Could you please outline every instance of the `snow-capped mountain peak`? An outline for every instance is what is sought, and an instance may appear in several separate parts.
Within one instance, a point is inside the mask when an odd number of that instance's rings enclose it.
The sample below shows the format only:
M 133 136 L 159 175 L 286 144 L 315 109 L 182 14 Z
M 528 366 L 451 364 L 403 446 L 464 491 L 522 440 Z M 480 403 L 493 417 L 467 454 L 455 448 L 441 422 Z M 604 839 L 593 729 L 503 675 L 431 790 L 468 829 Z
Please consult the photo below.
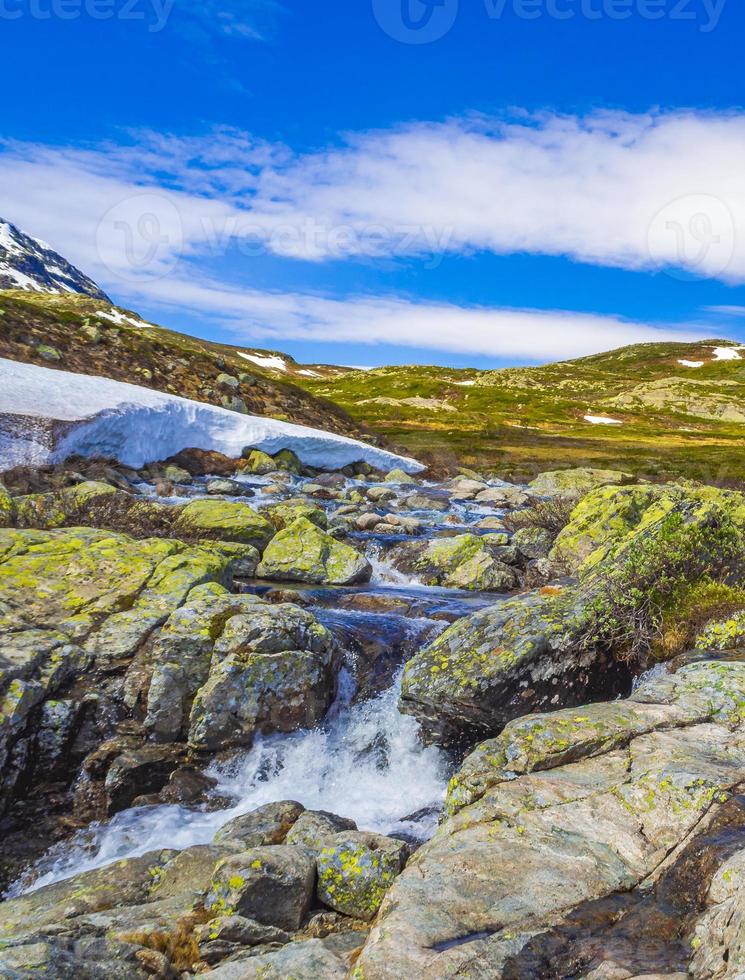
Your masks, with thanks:
M 108 298 L 96 284 L 45 243 L 26 234 L 10 223 L 0 218 L 0 289 L 23 289 L 37 292 L 60 293 L 67 292 L 84 294 L 108 302 Z

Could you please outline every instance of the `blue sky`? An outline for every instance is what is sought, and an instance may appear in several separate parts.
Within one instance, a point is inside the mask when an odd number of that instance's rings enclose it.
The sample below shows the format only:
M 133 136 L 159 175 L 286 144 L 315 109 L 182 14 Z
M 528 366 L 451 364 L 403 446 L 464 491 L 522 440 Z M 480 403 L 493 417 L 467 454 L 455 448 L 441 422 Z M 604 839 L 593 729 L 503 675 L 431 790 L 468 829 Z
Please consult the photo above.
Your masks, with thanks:
M 568 357 L 644 339 L 708 336 L 745 338 L 745 115 L 740 51 L 745 12 L 739 0 L 445 0 L 365 0 L 305 3 L 283 0 L 0 0 L 4 86 L 0 156 L 0 215 L 49 242 L 99 281 L 116 301 L 162 323 L 214 338 L 285 350 L 302 360 L 365 364 L 424 362 L 484 367 Z

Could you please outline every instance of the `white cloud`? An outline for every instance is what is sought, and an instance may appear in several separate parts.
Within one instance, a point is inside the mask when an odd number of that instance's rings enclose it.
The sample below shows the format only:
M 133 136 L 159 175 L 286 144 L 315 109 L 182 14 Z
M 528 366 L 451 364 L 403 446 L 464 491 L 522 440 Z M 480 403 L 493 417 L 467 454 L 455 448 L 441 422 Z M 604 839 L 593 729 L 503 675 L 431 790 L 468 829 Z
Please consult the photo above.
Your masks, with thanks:
M 734 317 L 745 317 L 745 306 L 737 305 L 719 305 L 717 306 L 709 306 L 704 308 L 706 312 L 709 312 Z
M 580 355 L 636 342 L 700 338 L 708 332 L 693 327 L 684 331 L 612 317 L 562 311 L 468 308 L 394 298 L 342 298 L 262 292 L 207 280 L 198 262 L 218 258 L 231 246 L 246 249 L 258 239 L 275 253 L 318 260 L 347 255 L 488 251 L 563 255 L 597 264 L 647 270 L 665 261 L 732 281 L 745 281 L 745 186 L 739 178 L 739 162 L 745 158 L 745 114 L 672 113 L 655 115 L 600 114 L 585 119 L 552 115 L 512 122 L 458 121 L 414 124 L 394 130 L 348 136 L 345 146 L 303 156 L 227 128 L 203 138 L 136 134 L 125 143 L 80 149 L 5 142 L 0 153 L 0 214 L 52 244 L 117 296 L 157 303 L 169 310 L 194 310 L 222 322 L 245 341 L 309 338 L 318 341 L 382 343 L 488 356 L 542 360 Z
M 145 187 L 156 191 L 179 210 L 184 233 L 171 241 L 171 249 L 192 255 L 260 241 L 276 254 L 316 260 L 354 255 L 388 256 L 481 250 L 558 255 L 596 264 L 642 270 L 668 265 L 733 282 L 745 282 L 745 185 L 738 174 L 745 155 L 745 114 L 675 112 L 643 115 L 600 113 L 586 117 L 546 115 L 505 122 L 475 119 L 413 124 L 385 131 L 349 135 L 341 147 L 301 155 L 226 128 L 204 137 L 185 138 L 138 134 L 133 142 L 84 150 L 8 144 L 0 158 L 0 209 L 65 247 L 76 234 L 70 226 L 88 225 L 72 244 L 80 247 L 112 205 Z M 112 252 L 123 246 L 111 230 Z M 136 201 L 130 208 L 133 223 L 138 215 Z
M 575 357 L 636 343 L 696 340 L 706 336 L 706 332 L 696 328 L 676 329 L 610 317 L 572 312 L 464 307 L 446 304 L 416 303 L 398 298 L 354 297 L 340 300 L 298 293 L 272 293 L 231 288 L 217 282 L 201 282 L 170 277 L 147 285 L 147 299 L 160 305 L 165 311 L 203 311 L 231 332 L 239 343 L 262 341 L 271 346 L 288 339 L 375 345 L 383 344 L 481 356 L 540 361 Z

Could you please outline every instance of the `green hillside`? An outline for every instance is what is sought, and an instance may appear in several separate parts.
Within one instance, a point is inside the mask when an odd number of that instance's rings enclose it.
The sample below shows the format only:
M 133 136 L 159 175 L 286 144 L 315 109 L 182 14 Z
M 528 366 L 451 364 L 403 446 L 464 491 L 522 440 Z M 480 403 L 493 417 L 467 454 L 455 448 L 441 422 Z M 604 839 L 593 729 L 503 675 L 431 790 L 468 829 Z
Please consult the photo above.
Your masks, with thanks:
M 487 371 L 446 369 L 438 367 L 392 367 L 322 379 L 305 378 L 300 382 L 314 393 L 337 403 L 360 423 L 370 427 L 397 446 L 428 461 L 438 469 L 461 465 L 490 470 L 505 478 L 524 479 L 549 468 L 582 465 L 621 467 L 652 479 L 688 476 L 711 482 L 737 482 L 745 479 L 745 361 L 736 349 L 733 359 L 716 359 L 714 347 L 733 348 L 732 342 L 712 340 L 693 344 L 644 344 L 546 366 Z M 584 416 L 607 417 L 621 424 L 592 424 Z M 697 367 L 682 365 L 680 361 L 703 364 Z

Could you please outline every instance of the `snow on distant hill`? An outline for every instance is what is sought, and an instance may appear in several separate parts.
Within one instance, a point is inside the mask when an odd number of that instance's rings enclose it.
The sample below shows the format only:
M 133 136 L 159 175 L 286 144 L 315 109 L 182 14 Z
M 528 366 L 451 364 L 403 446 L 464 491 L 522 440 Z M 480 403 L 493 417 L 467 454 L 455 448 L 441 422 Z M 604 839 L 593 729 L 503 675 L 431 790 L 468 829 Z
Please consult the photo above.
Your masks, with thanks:
M 21 289 L 39 292 L 65 292 L 85 294 L 94 298 L 108 301 L 108 297 L 96 284 L 45 243 L 26 234 L 10 223 L 0 219 L 0 289 Z
M 117 457 L 123 464 L 135 467 L 167 458 L 187 448 L 219 451 L 237 459 L 245 447 L 256 447 L 272 454 L 286 448 L 294 451 L 303 463 L 325 469 L 337 469 L 354 462 L 366 462 L 385 471 L 398 466 L 411 474 L 425 469 L 417 460 L 399 456 L 341 435 L 259 416 L 249 416 L 115 380 L 54 370 L 0 358 L 0 469 L 22 464 L 40 465 L 60 461 L 71 455 Z

